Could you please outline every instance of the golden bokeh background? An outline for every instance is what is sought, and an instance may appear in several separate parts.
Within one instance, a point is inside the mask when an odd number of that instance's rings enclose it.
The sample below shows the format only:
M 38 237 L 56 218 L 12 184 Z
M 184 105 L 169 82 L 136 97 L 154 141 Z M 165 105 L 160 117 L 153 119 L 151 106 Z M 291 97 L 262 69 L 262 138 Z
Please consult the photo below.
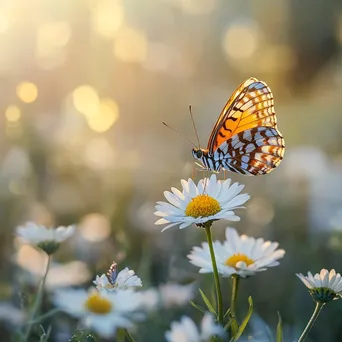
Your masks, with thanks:
M 193 227 L 180 232 L 176 228 L 161 234 L 153 216 L 155 201 L 163 199 L 163 191 L 180 185 L 180 179 L 192 177 L 191 144 L 161 124 L 164 120 L 191 140 L 196 140 L 187 106 L 191 103 L 202 146 L 206 145 L 211 130 L 228 97 L 243 80 L 251 76 L 266 81 L 273 91 L 278 122 L 287 146 L 284 161 L 272 174 L 257 178 L 228 174 L 232 179 L 246 185 L 245 191 L 252 195 L 245 211 L 240 210 L 241 222 L 235 225 L 239 232 L 278 241 L 287 253 L 280 266 L 242 282 L 240 302 L 242 315 L 247 306 L 246 297 L 252 294 L 255 304 L 255 324 L 257 333 L 267 324 L 274 330 L 279 310 L 283 318 L 286 341 L 295 340 L 311 313 L 313 302 L 294 273 L 334 268 L 341 273 L 342 245 L 342 10 L 340 1 L 243 0 L 0 0 L 0 7 L 0 221 L 1 300 L 20 309 L 23 288 L 34 292 L 34 280 L 40 273 L 43 261 L 36 251 L 13 240 L 16 226 L 30 220 L 47 225 L 77 224 L 77 234 L 56 256 L 56 282 L 51 275 L 50 289 L 61 286 L 90 286 L 95 275 L 104 272 L 113 259 L 133 269 L 140 275 L 146 288 L 170 281 L 184 284 L 196 280 L 208 291 L 213 285 L 210 276 L 199 277 L 196 268 L 188 264 L 186 256 L 192 247 L 205 239 L 202 231 Z M 310 337 L 312 341 L 342 341 L 341 320 L 341 305 L 333 302 L 322 314 Z M 160 341 L 171 320 L 193 311 L 188 308 L 168 313 L 151 335 L 152 319 L 141 332 L 144 341 Z M 7 341 L 10 330 L 8 320 L 1 323 L 1 340 Z M 214 235 L 221 239 L 226 223 L 218 223 Z M 62 323 L 54 323 L 54 330 L 65 329 Z M 57 333 L 51 341 L 64 341 Z

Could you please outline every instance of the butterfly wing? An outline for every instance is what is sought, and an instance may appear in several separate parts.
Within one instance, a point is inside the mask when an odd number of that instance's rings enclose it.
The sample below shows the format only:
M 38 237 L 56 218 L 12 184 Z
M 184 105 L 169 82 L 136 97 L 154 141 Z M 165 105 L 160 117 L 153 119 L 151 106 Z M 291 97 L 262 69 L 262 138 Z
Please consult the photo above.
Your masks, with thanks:
M 209 139 L 208 146 L 209 154 L 213 154 L 221 144 L 229 139 L 235 134 L 256 127 L 261 126 L 276 127 L 276 120 L 273 103 L 273 96 L 271 90 L 265 83 L 254 78 L 249 78 L 239 86 L 227 102 L 220 115 Z
M 214 154 L 214 158 L 219 161 L 219 164 L 224 168 L 231 171 L 246 175 L 262 175 L 271 172 L 274 168 L 278 166 L 282 159 L 285 151 L 284 140 L 278 131 L 278 130 L 272 127 L 262 127 L 262 126 L 243 131 L 235 135 L 226 142 L 224 142 Z
M 223 168 L 239 173 L 247 175 L 262 175 L 270 172 L 279 164 L 283 157 L 285 149 L 285 145 L 284 140 L 277 128 L 274 107 L 273 96 L 271 90 L 265 83 L 254 78 L 249 78 L 238 87 L 226 104 L 213 130 L 208 143 L 208 150 L 214 161 L 218 161 Z
M 106 274 L 108 280 L 110 284 L 114 286 L 115 282 L 117 278 L 118 272 L 118 267 L 117 263 L 113 261 L 112 265 L 111 265 Z

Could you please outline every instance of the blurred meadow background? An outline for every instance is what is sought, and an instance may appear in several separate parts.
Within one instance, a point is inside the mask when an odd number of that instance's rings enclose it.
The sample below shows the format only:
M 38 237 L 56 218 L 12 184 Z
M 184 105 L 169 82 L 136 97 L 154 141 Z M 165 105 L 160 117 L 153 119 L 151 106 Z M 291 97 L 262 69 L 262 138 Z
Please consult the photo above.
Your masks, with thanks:
M 282 316 L 286 341 L 297 338 L 312 312 L 314 304 L 306 289 L 295 276 L 296 272 L 318 272 L 322 268 L 342 270 L 342 7 L 340 1 L 246 0 L 0 0 L 0 267 L 0 341 L 10 341 L 10 330 L 21 320 L 20 307 L 28 293 L 34 293 L 37 282 L 43 271 L 43 258 L 34 248 L 18 243 L 14 235 L 16 226 L 30 220 L 48 226 L 77 224 L 77 233 L 57 252 L 47 284 L 49 291 L 66 286 L 91 286 L 94 275 L 104 273 L 113 260 L 136 271 L 143 281 L 144 289 L 170 283 L 186 285 L 194 282 L 209 292 L 213 287 L 212 275 L 199 276 L 198 271 L 186 258 L 192 247 L 205 240 L 204 232 L 193 227 L 180 231 L 175 227 L 161 234 L 161 226 L 155 226 L 154 205 L 172 185 L 179 188 L 181 179 L 191 177 L 193 166 L 191 147 L 184 139 L 162 125 L 163 120 L 192 140 L 196 140 L 187 107 L 191 104 L 203 148 L 221 110 L 230 95 L 244 79 L 253 76 L 268 83 L 274 94 L 278 126 L 285 139 L 287 149 L 282 163 L 272 174 L 261 177 L 247 177 L 228 173 L 233 180 L 246 185 L 245 191 L 251 195 L 246 210 L 237 212 L 242 220 L 234 225 L 238 232 L 279 242 L 287 253 L 278 267 L 241 282 L 239 307 L 247 309 L 247 295 L 253 295 L 255 317 L 250 325 L 251 341 L 266 341 L 268 327 L 275 329 L 278 310 Z M 189 305 L 175 306 L 162 309 L 139 328 L 140 341 L 161 341 L 171 321 L 185 314 L 199 317 Z M 323 311 L 309 338 L 310 341 L 342 341 L 342 305 L 335 301 Z M 60 314 L 48 323 L 53 325 L 52 342 L 66 342 L 76 325 L 72 319 Z M 223 238 L 226 223 L 214 225 L 214 238 Z M 228 301 L 229 281 L 224 279 L 223 286 Z M 50 305 L 48 296 L 44 302 L 47 309 Z

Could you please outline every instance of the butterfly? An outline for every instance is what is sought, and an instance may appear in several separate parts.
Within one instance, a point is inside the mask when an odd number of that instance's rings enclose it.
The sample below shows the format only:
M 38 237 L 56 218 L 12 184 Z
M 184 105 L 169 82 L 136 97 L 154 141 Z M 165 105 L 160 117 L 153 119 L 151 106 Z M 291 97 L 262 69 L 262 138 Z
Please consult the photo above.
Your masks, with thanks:
M 241 83 L 229 99 L 222 111 L 213 129 L 206 149 L 195 148 L 191 151 L 194 159 L 200 161 L 203 167 L 211 171 L 219 172 L 221 169 L 228 170 L 245 175 L 261 175 L 269 173 L 277 167 L 283 158 L 285 150 L 285 143 L 283 138 L 277 127 L 277 122 L 275 114 L 273 96 L 271 90 L 266 83 L 252 77 Z
M 118 267 L 117 263 L 113 261 L 113 262 L 108 270 L 106 274 L 108 280 L 111 285 L 114 286 L 117 279 L 118 273 Z

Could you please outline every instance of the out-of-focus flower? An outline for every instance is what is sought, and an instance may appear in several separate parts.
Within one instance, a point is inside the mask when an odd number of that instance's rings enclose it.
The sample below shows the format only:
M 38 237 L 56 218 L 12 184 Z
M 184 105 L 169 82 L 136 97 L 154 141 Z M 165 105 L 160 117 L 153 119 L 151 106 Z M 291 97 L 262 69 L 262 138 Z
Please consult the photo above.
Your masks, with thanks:
M 180 322 L 171 322 L 171 330 L 165 333 L 166 340 L 169 342 L 205 342 L 210 341 L 211 337 L 215 335 L 224 336 L 224 329 L 220 326 L 215 323 L 213 318 L 211 314 L 207 313 L 203 317 L 200 330 L 196 325 L 192 320 L 192 319 L 186 316 L 182 317 Z
M 167 283 L 159 286 L 161 305 L 166 308 L 174 306 L 180 306 L 188 304 L 189 300 L 194 299 L 194 292 L 195 288 L 194 288 L 193 284 L 183 285 L 172 283 Z
M 236 216 L 233 210 L 241 207 L 250 197 L 248 194 L 240 194 L 244 186 L 237 183 L 232 184 L 230 179 L 223 181 L 217 180 L 216 175 L 214 173 L 210 178 L 206 178 L 199 181 L 197 185 L 191 179 L 187 180 L 181 180 L 183 190 L 181 191 L 175 188 L 171 188 L 171 192 L 165 190 L 164 195 L 168 202 L 157 202 L 155 215 L 162 217 L 154 223 L 158 225 L 167 224 L 163 231 L 177 225 L 182 229 L 194 224 L 198 226 L 203 226 L 216 220 L 223 219 L 233 221 L 239 221 L 240 217 Z
M 156 309 L 157 309 L 158 305 L 160 302 L 160 298 L 158 290 L 155 288 L 150 288 L 150 289 L 143 291 L 138 292 L 141 294 L 141 304 L 143 308 L 147 311 L 152 311 Z
M 0 303 L 0 321 L 3 321 L 13 325 L 13 326 L 17 327 L 24 323 L 26 318 L 25 313 L 21 310 L 8 303 L 2 302 L 4 303 Z
M 87 291 L 83 289 L 67 289 L 56 291 L 53 298 L 54 304 L 62 310 L 75 317 L 81 319 L 86 326 L 100 335 L 105 338 L 114 337 L 118 328 L 132 329 L 134 326 L 134 321 L 142 319 L 143 316 L 141 311 L 142 307 L 140 294 L 130 290 L 119 290 L 112 292 Z
M 313 276 L 310 271 L 306 277 L 302 274 L 296 274 L 309 290 L 310 294 L 316 302 L 326 303 L 332 300 L 340 299 L 342 295 L 342 278 L 340 273 L 337 273 L 333 268 L 330 272 L 326 269 L 322 269 L 319 274 L 318 272 Z
M 133 270 L 129 270 L 127 267 L 118 273 L 117 269 L 117 265 L 114 261 L 107 273 L 100 276 L 96 276 L 96 278 L 93 282 L 96 286 L 99 291 L 104 290 L 127 289 L 133 289 L 137 287 L 141 287 L 142 283 L 141 279 L 137 276 Z
M 244 277 L 250 276 L 260 271 L 263 271 L 270 267 L 279 265 L 278 259 L 282 258 L 286 252 L 282 249 L 278 249 L 278 242 L 265 241 L 261 238 L 257 239 L 243 235 L 239 236 L 235 229 L 231 228 L 226 228 L 226 240 L 222 243 L 218 241 L 214 241 L 214 248 L 218 271 L 223 277 L 229 277 L 235 274 Z M 201 247 L 194 247 L 188 257 L 191 263 L 200 268 L 199 273 L 212 273 L 213 271 L 208 243 L 204 242 Z
M 70 226 L 66 227 L 62 226 L 55 229 L 53 228 L 48 228 L 44 226 L 36 224 L 32 222 L 28 222 L 23 226 L 19 226 L 16 231 L 17 235 L 21 237 L 23 241 L 29 244 L 33 245 L 42 249 L 48 254 L 53 254 L 59 247 L 61 242 L 63 242 L 74 234 L 75 228 L 74 226 Z

